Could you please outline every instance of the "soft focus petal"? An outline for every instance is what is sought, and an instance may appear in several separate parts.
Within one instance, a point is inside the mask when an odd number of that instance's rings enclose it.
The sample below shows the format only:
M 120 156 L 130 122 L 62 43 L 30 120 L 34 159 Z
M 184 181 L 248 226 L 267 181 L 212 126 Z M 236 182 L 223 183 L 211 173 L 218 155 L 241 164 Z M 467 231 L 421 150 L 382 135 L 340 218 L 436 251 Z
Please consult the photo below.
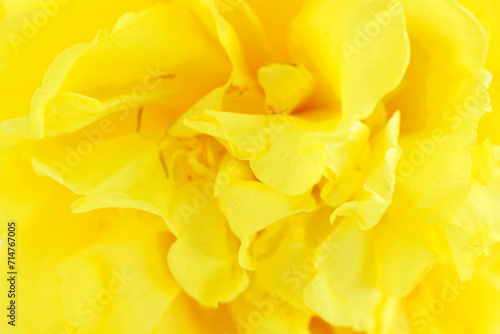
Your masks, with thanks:
M 178 232 L 178 239 L 169 251 L 168 262 L 174 276 L 187 293 L 206 306 L 216 307 L 219 302 L 228 302 L 233 300 L 247 287 L 249 280 L 244 270 L 238 266 L 238 248 L 239 244 L 236 238 L 230 231 L 224 216 L 219 209 L 216 202 L 213 198 L 213 193 L 207 193 L 207 187 L 211 184 L 200 181 L 188 184 L 179 190 L 172 204 L 172 219 Z
M 317 96 L 318 103 L 341 107 L 343 122 L 349 125 L 370 115 L 381 98 L 399 85 L 409 61 L 409 47 L 402 7 L 399 1 L 381 1 L 365 0 L 356 2 L 324 0 L 322 1 L 308 1 L 305 7 L 294 21 L 291 30 L 290 42 L 292 53 L 307 65 L 318 80 L 319 89 Z

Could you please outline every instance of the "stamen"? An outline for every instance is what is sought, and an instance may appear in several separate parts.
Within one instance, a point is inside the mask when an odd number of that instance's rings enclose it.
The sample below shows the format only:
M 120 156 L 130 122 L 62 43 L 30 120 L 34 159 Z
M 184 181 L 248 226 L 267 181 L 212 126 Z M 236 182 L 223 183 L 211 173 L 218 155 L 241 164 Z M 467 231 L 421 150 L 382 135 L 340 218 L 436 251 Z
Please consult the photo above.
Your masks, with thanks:
M 136 132 L 139 132 L 141 127 L 142 116 L 143 112 L 143 107 L 141 107 L 138 112 L 137 121 L 137 125 Z
M 282 62 L 279 64 L 288 65 L 294 67 L 298 67 L 298 64 L 289 62 Z
M 154 78 L 155 79 L 172 79 L 176 77 L 176 75 L 174 74 L 163 74 L 165 75 L 161 75 Z
M 165 158 L 162 150 L 159 150 L 159 156 L 161 164 L 165 172 L 167 178 L 169 178 L 169 174 L 165 160 Z

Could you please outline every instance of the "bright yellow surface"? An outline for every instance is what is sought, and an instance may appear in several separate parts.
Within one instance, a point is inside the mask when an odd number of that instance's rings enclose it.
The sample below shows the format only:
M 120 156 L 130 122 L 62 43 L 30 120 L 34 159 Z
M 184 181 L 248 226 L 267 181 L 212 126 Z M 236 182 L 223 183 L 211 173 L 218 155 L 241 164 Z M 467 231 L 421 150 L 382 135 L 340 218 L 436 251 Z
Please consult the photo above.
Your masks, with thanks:
M 500 44 L 500 0 L 0 0 L 0 327 L 1 334 L 355 334 L 500 334 Z M 15 296 L 10 293 L 8 256 L 16 269 Z M 15 247 L 7 232 L 9 222 L 16 222 Z M 16 319 L 7 316 L 15 300 Z

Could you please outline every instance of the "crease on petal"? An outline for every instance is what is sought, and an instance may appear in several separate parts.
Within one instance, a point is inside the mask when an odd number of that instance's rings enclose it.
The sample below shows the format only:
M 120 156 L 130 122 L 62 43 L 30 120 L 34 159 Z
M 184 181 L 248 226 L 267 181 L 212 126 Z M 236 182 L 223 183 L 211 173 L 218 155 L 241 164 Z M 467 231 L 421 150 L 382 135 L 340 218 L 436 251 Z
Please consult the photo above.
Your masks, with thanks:
M 50 145 L 41 144 L 32 161 L 33 167 L 38 174 L 47 176 L 67 187 L 77 194 L 84 196 L 72 204 L 72 209 L 75 213 L 79 213 L 109 207 L 134 208 L 150 212 L 164 218 L 166 222 L 174 233 L 173 225 L 168 220 L 168 211 L 167 204 L 172 195 L 173 188 L 171 180 L 166 177 L 158 156 L 157 143 L 155 139 L 142 136 L 138 134 L 131 135 L 103 140 L 101 144 L 93 147 L 89 155 L 81 157 L 76 150 L 68 151 L 69 146 L 63 147 L 61 143 L 54 142 Z M 101 161 L 112 161 L 112 163 L 103 165 Z M 80 139 L 77 143 L 82 143 L 84 139 Z M 144 171 L 138 174 L 137 169 Z M 68 160 L 70 156 L 73 160 Z
M 331 324 L 337 326 L 346 326 L 358 331 L 370 331 L 376 326 L 376 311 L 383 298 L 382 291 L 375 286 L 376 281 L 375 268 L 369 261 L 369 245 L 367 233 L 362 231 L 352 218 L 348 217 L 343 220 L 335 231 L 324 241 L 323 246 L 333 249 L 326 257 L 316 258 L 318 273 L 304 291 L 305 304 Z
M 243 162 L 227 158 L 222 163 L 217 177 L 215 181 L 215 190 L 214 195 L 218 198 L 219 206 L 227 218 L 230 228 L 241 241 L 239 253 L 240 265 L 247 269 L 255 269 L 256 260 L 249 254 L 249 250 L 252 246 L 257 233 L 272 224 L 288 216 L 301 212 L 307 212 L 315 209 L 316 203 L 309 193 L 297 196 L 286 195 L 256 180 L 248 165 Z
M 258 79 L 260 84 L 264 90 L 266 97 L 266 106 L 273 114 L 289 114 L 306 102 L 315 87 L 314 78 L 304 66 L 290 63 L 275 63 L 270 65 L 260 68 L 258 72 Z
M 242 160 L 249 160 L 251 169 L 260 181 L 288 195 L 293 196 L 303 194 L 308 191 L 318 182 L 325 171 L 326 142 L 332 140 L 330 135 L 316 141 L 312 141 L 307 138 L 310 134 L 332 132 L 338 120 L 334 118 L 323 121 L 313 121 L 294 116 L 274 115 L 249 115 L 207 110 L 204 114 L 185 120 L 187 126 L 202 133 L 211 135 L 227 141 L 236 157 Z
M 196 181 L 187 184 L 179 190 L 171 204 L 172 210 L 172 220 L 178 232 L 178 238 L 171 248 L 168 254 L 168 263 L 175 278 L 187 293 L 202 304 L 209 307 L 216 307 L 219 303 L 232 301 L 246 289 L 249 283 L 249 279 L 246 272 L 238 265 L 238 252 L 239 242 L 229 229 L 225 218 L 213 197 L 201 195 L 207 183 L 203 181 Z
M 112 0 L 108 1 L 92 0 L 24 1 L 6 0 L 4 4 L 8 17 L 0 22 L 0 33 L 3 37 L 0 46 L 0 57 L 2 65 L 0 69 L 0 93 L 5 109 L 0 117 L 0 121 L 27 116 L 30 112 L 30 101 L 37 88 L 41 85 L 45 74 L 50 65 L 57 56 L 66 49 L 81 42 L 90 43 L 99 29 L 111 29 L 123 13 L 139 11 L 154 4 L 156 0 L 146 0 L 139 2 L 132 0 Z M 35 53 L 37 61 L 31 61 Z
M 500 176 L 498 167 L 487 184 L 482 184 L 478 182 L 473 182 L 468 196 L 461 209 L 446 226 L 446 234 L 453 256 L 458 273 L 462 282 L 469 280 L 476 269 L 475 265 L 480 256 L 484 253 L 488 253 L 493 246 L 500 241 L 500 223 L 498 205 L 500 194 L 499 186 Z
M 291 52 L 294 56 L 307 66 L 318 80 L 318 90 L 315 97 L 316 103 L 342 108 L 342 124 L 349 126 L 369 116 L 383 97 L 398 86 L 408 65 L 410 56 L 409 40 L 406 31 L 404 15 L 400 1 L 384 1 L 364 0 L 360 2 L 324 0 L 320 1 L 309 1 L 293 22 L 289 39 Z
M 77 130 L 110 113 L 125 108 L 133 109 L 149 103 L 161 101 L 177 106 L 178 112 L 196 101 L 196 96 L 202 96 L 227 80 L 230 73 L 230 65 L 222 48 L 207 34 L 198 19 L 180 5 L 173 3 L 169 4 L 159 3 L 138 13 L 127 13 L 120 18 L 111 32 L 102 29 L 91 44 L 77 44 L 64 51 L 51 65 L 44 78 L 43 86 L 38 89 L 32 99 L 31 116 L 4 122 L 3 127 L 8 130 L 30 138 L 40 139 L 45 135 L 52 136 Z M 170 45 L 175 52 L 164 48 L 163 45 Z M 178 28 L 183 30 L 183 37 L 177 34 Z M 192 43 L 185 43 L 186 37 Z M 197 85 L 192 86 L 195 77 Z
M 365 182 L 364 187 L 365 194 L 359 196 L 355 196 L 356 200 L 349 202 L 343 204 L 335 210 L 331 218 L 332 222 L 339 216 L 353 216 L 363 230 L 369 229 L 376 225 L 391 203 L 396 181 L 396 170 L 398 162 L 402 152 L 398 144 L 400 114 L 396 113 L 391 119 L 375 144 L 373 155 L 384 155 L 384 159 L 381 165 L 372 168 Z M 370 159 L 373 161 L 379 160 L 375 157 Z
M 308 312 L 300 310 L 289 304 L 282 298 L 281 291 L 277 290 L 270 292 L 265 290 L 257 283 L 253 283 L 238 299 L 228 305 L 230 311 L 234 318 L 238 320 L 238 328 L 241 333 L 269 334 L 267 333 L 280 334 L 296 333 L 299 334 L 309 334 L 308 325 L 312 315 Z M 255 321 L 255 314 L 259 314 L 263 321 Z
M 480 144 L 475 145 L 471 150 L 470 154 L 471 160 L 472 177 L 477 180 L 484 185 L 488 183 L 489 180 L 493 174 L 497 166 L 497 160 L 494 152 L 494 148 L 489 139 L 486 139 Z
M 114 221 L 107 221 L 96 241 L 80 252 L 61 261 L 58 266 L 58 271 L 61 276 L 61 291 L 66 317 L 76 323 L 80 331 L 99 332 L 107 332 L 116 330 L 125 333 L 151 333 L 164 312 L 180 291 L 164 260 L 164 254 L 175 238 L 169 234 L 161 220 L 153 216 L 145 218 L 132 217 L 129 213 L 116 217 Z M 112 303 L 99 303 L 100 312 L 96 312 L 89 303 L 89 298 L 95 298 L 99 301 L 111 299 Z M 133 301 L 139 299 L 147 303 L 152 309 L 142 307 Z M 80 288 L 75 290 L 75 283 Z

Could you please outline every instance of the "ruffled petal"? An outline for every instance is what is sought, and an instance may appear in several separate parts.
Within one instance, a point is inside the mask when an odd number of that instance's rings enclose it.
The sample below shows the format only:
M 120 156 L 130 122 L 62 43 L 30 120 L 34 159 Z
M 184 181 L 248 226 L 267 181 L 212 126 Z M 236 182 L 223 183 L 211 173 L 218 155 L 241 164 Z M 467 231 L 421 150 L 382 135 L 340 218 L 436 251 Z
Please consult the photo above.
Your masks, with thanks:
M 367 234 L 360 230 L 355 221 L 350 218 L 345 218 L 339 226 L 324 242 L 323 247 L 335 249 L 334 251 L 316 259 L 315 264 L 318 269 L 318 273 L 304 291 L 304 298 L 308 307 L 319 314 L 324 319 L 335 326 L 347 326 L 359 331 L 370 331 L 376 324 L 375 312 L 382 299 L 382 292 L 375 285 L 376 281 L 375 268 L 369 260 L 370 249 Z
M 158 323 L 156 328 L 151 334 L 165 334 L 188 333 L 206 334 L 219 333 L 236 333 L 236 326 L 232 317 L 226 305 L 221 305 L 216 309 L 208 309 L 199 305 L 196 301 L 191 298 L 184 293 L 180 293 L 173 301 L 167 309 Z
M 305 103 L 311 94 L 314 88 L 314 79 L 305 67 L 295 64 L 277 63 L 264 67 L 260 68 L 258 72 L 259 82 L 265 92 L 266 98 L 266 106 L 273 114 L 289 114 Z
M 318 271 L 315 265 L 317 258 L 323 259 L 336 250 L 328 244 L 324 245 L 324 240 L 332 230 L 328 217 L 331 213 L 331 209 L 326 206 L 311 213 L 293 215 L 282 220 L 262 231 L 254 242 L 250 250 L 252 256 L 256 259 L 255 278 L 263 288 L 270 292 L 279 290 L 286 302 L 304 311 L 309 310 L 304 301 L 304 291 Z
M 410 51 L 401 2 L 397 1 L 383 1 L 365 0 L 356 2 L 323 0 L 324 1 L 308 1 L 292 24 L 290 36 L 290 47 L 292 55 L 306 65 L 317 79 L 319 89 L 316 94 L 316 103 L 342 108 L 342 124 L 350 125 L 369 116 L 383 97 L 399 85 L 409 61 Z
M 252 284 L 239 298 L 229 305 L 230 310 L 237 323 L 237 331 L 241 333 L 272 334 L 286 334 L 290 333 L 305 334 L 309 334 L 308 327 L 311 315 L 295 308 L 284 301 L 280 290 L 276 290 L 272 292 L 265 291 L 262 287 L 257 284 Z
M 196 181 L 187 184 L 176 192 L 176 196 L 171 203 L 172 211 L 172 220 L 178 233 L 178 238 L 170 250 L 168 256 L 168 262 L 174 276 L 187 293 L 205 306 L 217 307 L 218 303 L 232 301 L 248 286 L 249 279 L 245 271 L 238 266 L 238 253 L 239 243 L 235 236 L 230 232 L 225 218 L 214 199 L 213 184 L 201 181 Z
M 498 328 L 498 319 L 500 315 L 500 290 L 498 285 L 499 279 L 499 250 L 497 246 L 490 256 L 482 260 L 477 272 L 469 282 L 461 283 L 456 274 L 456 270 L 452 264 L 442 264 L 436 265 L 411 294 L 403 300 L 402 306 L 406 319 L 406 328 L 397 325 L 395 329 L 399 331 L 410 330 L 426 334 L 451 332 L 459 334 L 466 334 L 472 331 L 476 333 L 494 333 Z M 479 300 L 481 307 L 470 307 L 477 305 Z M 462 315 L 457 321 L 458 315 Z
M 310 141 L 304 139 L 309 133 L 332 131 L 338 121 L 334 119 L 321 122 L 315 122 L 291 116 L 271 115 L 245 115 L 226 112 L 207 111 L 202 115 L 184 121 L 187 126 L 200 132 L 214 136 L 228 141 L 233 152 L 239 159 L 250 161 L 250 167 L 260 181 L 288 195 L 299 195 L 308 191 L 318 182 L 325 171 L 326 141 L 319 141 L 311 148 Z
M 495 243 L 500 242 L 500 215 L 497 203 L 500 198 L 500 170 L 496 169 L 490 181 L 485 185 L 474 182 L 471 187 L 470 192 L 464 204 L 458 213 L 446 226 L 446 233 L 457 269 L 460 278 L 462 282 L 469 280 L 475 271 L 475 264 L 479 257 L 484 253 L 488 253 Z
M 41 143 L 33 160 L 33 166 L 39 175 L 46 175 L 69 188 L 79 195 L 85 196 L 71 204 L 73 212 L 78 213 L 109 207 L 134 208 L 146 211 L 163 217 L 173 230 L 173 227 L 168 220 L 168 203 L 173 194 L 173 188 L 172 181 L 168 179 L 162 166 L 157 147 L 159 135 L 154 133 L 147 135 L 135 134 L 124 136 L 109 137 L 109 133 L 102 132 L 98 129 L 90 128 L 80 133 L 64 138 L 57 137 L 49 142 Z M 142 169 L 144 173 L 137 174 L 137 168 Z M 113 161 L 103 165 L 102 161 Z
M 12 132 L 31 138 L 42 138 L 44 134 L 52 136 L 77 130 L 114 111 L 125 108 L 136 109 L 142 105 L 160 100 L 178 113 L 211 90 L 226 81 L 230 70 L 230 65 L 221 46 L 216 44 L 215 38 L 205 37 L 206 30 L 192 14 L 178 4 L 158 4 L 139 13 L 125 14 L 115 25 L 112 32 L 100 31 L 92 44 L 77 44 L 63 52 L 50 67 L 44 78 L 43 86 L 39 88 L 33 97 L 30 117 L 11 120 L 3 123 L 3 127 Z M 183 37 L 176 34 L 180 28 L 183 32 Z M 192 83 L 195 79 L 198 84 L 193 87 Z M 184 43 L 186 38 L 193 43 Z M 144 36 L 154 36 L 154 38 L 144 38 Z
M 399 133 L 399 124 L 400 116 L 397 112 L 390 121 L 374 145 L 372 162 L 371 163 L 373 167 L 369 168 L 370 171 L 365 183 L 363 192 L 355 196 L 356 201 L 347 202 L 343 204 L 335 210 L 331 218 L 332 222 L 338 216 L 350 216 L 356 219 L 362 229 L 369 229 L 376 225 L 391 203 L 396 181 L 396 168 L 402 152 L 398 144 L 397 140 Z M 384 156 L 381 166 L 377 158 L 379 156 Z
M 123 13 L 134 11 L 139 11 L 155 3 L 155 0 L 147 0 L 138 2 L 134 0 L 116 0 L 108 1 L 92 0 L 22 1 L 8 0 L 3 3 L 8 17 L 0 22 L 0 35 L 4 36 L 0 45 L 0 60 L 2 64 L 0 71 L 0 92 L 3 106 L 0 121 L 18 117 L 24 117 L 28 115 L 32 106 L 30 101 L 37 88 L 42 85 L 42 81 L 47 70 L 54 59 L 64 50 L 77 43 L 84 42 L 88 43 L 93 39 L 99 29 L 106 29 L 110 30 Z M 36 61 L 33 61 L 32 55 L 36 55 Z
M 222 210 L 225 214 L 232 230 L 240 239 L 255 233 L 263 229 L 269 225 L 285 217 L 301 211 L 312 211 L 315 207 L 315 201 L 308 193 L 297 196 L 290 196 L 283 194 L 267 185 L 252 179 L 253 175 L 249 167 L 243 163 L 236 160 L 228 160 L 222 163 L 216 182 L 215 195 L 220 197 L 219 202 Z M 242 175 L 229 174 L 229 171 L 240 170 Z
M 131 219 L 126 216 L 119 216 L 105 225 L 99 238 L 84 250 L 62 261 L 58 270 L 61 276 L 62 297 L 66 315 L 82 333 L 117 331 L 121 333 L 151 333 L 167 308 L 179 292 L 179 287 L 169 272 L 165 259 L 166 252 L 172 243 L 174 238 L 167 231 L 161 219 L 152 216 L 147 219 Z M 140 300 L 151 307 L 146 308 L 136 300 Z

